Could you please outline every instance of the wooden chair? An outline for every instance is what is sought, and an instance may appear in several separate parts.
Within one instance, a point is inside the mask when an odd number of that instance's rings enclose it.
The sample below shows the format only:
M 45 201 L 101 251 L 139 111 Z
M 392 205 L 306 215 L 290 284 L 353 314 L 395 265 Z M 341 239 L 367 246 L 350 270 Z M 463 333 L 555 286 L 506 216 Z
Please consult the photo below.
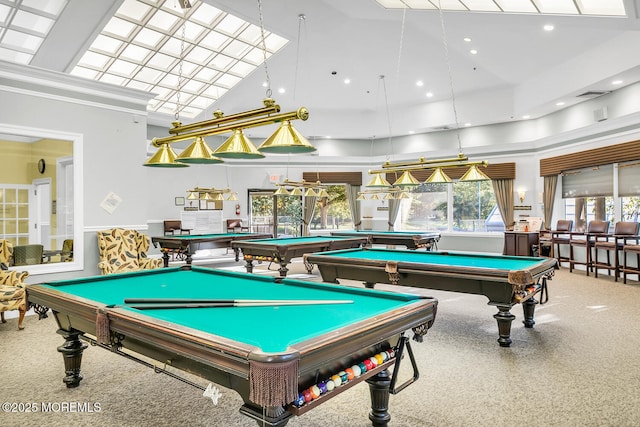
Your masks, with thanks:
M 594 220 L 589 222 L 586 232 L 572 232 L 571 234 L 569 246 L 570 251 L 569 260 L 569 268 L 572 273 L 575 264 L 585 265 L 587 277 L 589 274 L 589 270 L 593 271 L 592 250 L 596 241 L 607 237 L 610 223 L 608 221 Z M 576 259 L 575 255 L 576 253 L 575 248 L 584 248 L 585 254 L 585 261 Z
M 625 244 L 622 249 L 623 263 L 621 270 L 623 277 L 623 283 L 626 284 L 627 282 L 627 274 L 634 274 L 638 275 L 638 281 L 640 281 L 640 244 Z M 628 264 L 628 255 L 635 256 L 635 266 Z
M 620 262 L 619 252 L 622 251 L 627 239 L 632 238 L 637 244 L 637 239 L 639 227 L 639 222 L 626 222 L 620 221 L 615 224 L 614 233 L 603 240 L 599 240 L 594 243 L 594 263 L 595 277 L 598 278 L 598 269 L 606 269 L 610 276 L 613 269 L 616 282 L 620 276 L 620 270 L 622 265 Z M 599 251 L 606 251 L 606 262 L 598 260 L 598 255 Z M 612 263 L 610 254 L 612 250 L 615 255 Z
M 30 244 L 26 245 L 16 245 L 13 249 L 13 265 L 18 266 L 41 264 L 43 263 L 43 259 L 44 247 L 42 244 Z
M 226 220 L 227 228 L 227 233 L 249 232 L 249 227 L 246 226 L 242 226 L 242 220 L 238 219 L 228 219 Z
M 562 261 L 569 262 L 569 256 L 561 257 L 560 245 L 567 245 L 569 248 L 570 236 L 573 226 L 573 220 L 557 220 L 556 227 L 554 230 L 541 230 L 539 233 L 539 244 L 541 248 L 544 246 L 549 247 L 549 257 L 552 258 L 557 257 L 559 266 Z
M 130 230 L 117 228 L 97 232 L 100 261 L 98 265 L 103 275 L 117 273 L 150 269 L 160 268 L 164 265 L 162 258 L 148 258 L 147 253 L 150 246 L 149 237 L 135 230 Z
M 175 235 L 177 230 L 181 234 L 190 234 L 191 229 L 182 228 L 181 220 L 164 220 L 164 235 Z
M 26 288 L 24 281 L 28 276 L 29 272 L 12 271 L 0 270 L 0 322 L 6 323 L 4 312 L 11 310 L 19 310 L 18 325 L 19 330 L 24 329 L 23 324 L 23 320 L 28 307 Z

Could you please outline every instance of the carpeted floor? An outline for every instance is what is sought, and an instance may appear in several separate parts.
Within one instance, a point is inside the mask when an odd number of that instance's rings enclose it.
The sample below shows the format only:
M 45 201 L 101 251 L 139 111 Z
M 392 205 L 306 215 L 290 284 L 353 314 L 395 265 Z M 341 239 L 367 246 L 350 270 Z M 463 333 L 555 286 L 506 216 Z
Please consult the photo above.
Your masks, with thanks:
M 526 330 L 522 324 L 522 309 L 518 305 L 511 311 L 517 317 L 513 324 L 511 348 L 500 348 L 497 343 L 497 325 L 492 316 L 497 310 L 487 305 L 485 297 L 428 290 L 421 291 L 439 299 L 438 317 L 423 344 L 412 344 L 420 370 L 420 380 L 390 399 L 391 426 L 435 426 L 439 427 L 486 426 L 640 426 L 640 313 L 640 283 L 631 280 L 627 286 L 608 277 L 586 277 L 583 271 L 570 273 L 563 267 L 550 283 L 550 301 L 536 307 L 536 326 Z M 256 422 L 240 414 L 241 399 L 233 390 L 224 389 L 216 406 L 200 390 L 102 349 L 90 346 L 84 353 L 81 386 L 68 390 L 62 382 L 64 374 L 62 357 L 55 348 L 63 343 L 52 316 L 40 322 L 36 316 L 27 316 L 24 331 L 18 331 L 15 318 L 0 326 L 0 356 L 3 365 L 0 386 L 0 401 L 27 404 L 39 411 L 35 413 L 0 413 L 0 426 L 48 425 L 55 426 L 255 426 Z M 368 427 L 369 393 L 367 384 L 360 384 L 304 415 L 290 419 L 289 426 Z M 90 405 L 94 412 L 71 413 L 60 410 L 68 402 Z M 301 262 L 295 262 L 290 274 L 297 278 L 321 280 L 316 270 L 312 276 L 306 275 Z M 240 263 L 218 262 L 213 267 L 241 270 Z M 205 387 L 209 381 L 195 377 L 188 377 Z M 260 274 L 277 274 L 265 270 L 267 265 L 259 265 Z

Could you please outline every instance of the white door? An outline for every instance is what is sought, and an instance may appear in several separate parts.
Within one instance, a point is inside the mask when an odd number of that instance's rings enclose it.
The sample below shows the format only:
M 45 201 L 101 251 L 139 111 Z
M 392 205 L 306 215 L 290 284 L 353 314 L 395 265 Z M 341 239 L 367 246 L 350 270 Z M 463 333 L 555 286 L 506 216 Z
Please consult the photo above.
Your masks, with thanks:
M 31 232 L 30 235 L 30 243 L 36 243 L 43 244 L 47 249 L 50 245 L 51 225 L 51 180 L 48 179 L 33 180 L 35 201 L 35 223 L 33 229 L 33 237 Z

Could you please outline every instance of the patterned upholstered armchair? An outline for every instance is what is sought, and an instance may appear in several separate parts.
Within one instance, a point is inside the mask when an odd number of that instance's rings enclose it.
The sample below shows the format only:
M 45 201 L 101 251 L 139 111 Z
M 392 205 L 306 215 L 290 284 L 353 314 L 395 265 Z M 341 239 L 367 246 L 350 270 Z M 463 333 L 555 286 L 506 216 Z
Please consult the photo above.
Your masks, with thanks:
M 137 231 L 117 228 L 97 232 L 100 261 L 98 265 L 103 275 L 108 274 L 159 268 L 164 264 L 162 258 L 148 258 L 147 255 L 150 245 L 148 236 Z
M 28 307 L 27 300 L 25 279 L 28 277 L 29 273 L 27 272 L 0 270 L 0 322 L 6 323 L 4 312 L 11 310 L 19 310 L 18 329 L 23 329 L 23 320 Z

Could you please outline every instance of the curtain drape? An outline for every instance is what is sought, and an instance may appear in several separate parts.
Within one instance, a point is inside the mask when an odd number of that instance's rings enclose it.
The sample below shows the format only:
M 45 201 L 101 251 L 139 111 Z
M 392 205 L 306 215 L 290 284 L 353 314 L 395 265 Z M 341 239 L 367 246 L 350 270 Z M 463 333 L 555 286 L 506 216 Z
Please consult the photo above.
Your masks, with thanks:
M 389 231 L 393 231 L 394 229 L 394 225 L 397 218 L 400 206 L 400 204 L 402 200 L 400 199 L 388 199 L 389 205 L 388 217 L 388 221 Z
M 553 213 L 556 190 L 557 189 L 558 175 L 551 175 L 549 176 L 544 176 L 544 189 L 543 198 L 544 220 L 544 228 L 548 230 L 553 229 L 551 222 Z
M 316 207 L 317 196 L 305 196 L 304 201 L 303 225 L 302 234 L 304 236 L 310 236 L 310 231 L 309 226 L 314 213 L 315 205 Z
M 362 186 L 358 185 L 346 184 L 346 194 L 350 209 L 351 217 L 353 223 L 356 230 L 360 230 L 362 222 L 361 221 L 361 215 L 360 204 L 357 198 Z
M 493 179 L 492 184 L 497 202 L 497 205 L 502 217 L 506 230 L 512 230 L 514 225 L 514 179 Z

